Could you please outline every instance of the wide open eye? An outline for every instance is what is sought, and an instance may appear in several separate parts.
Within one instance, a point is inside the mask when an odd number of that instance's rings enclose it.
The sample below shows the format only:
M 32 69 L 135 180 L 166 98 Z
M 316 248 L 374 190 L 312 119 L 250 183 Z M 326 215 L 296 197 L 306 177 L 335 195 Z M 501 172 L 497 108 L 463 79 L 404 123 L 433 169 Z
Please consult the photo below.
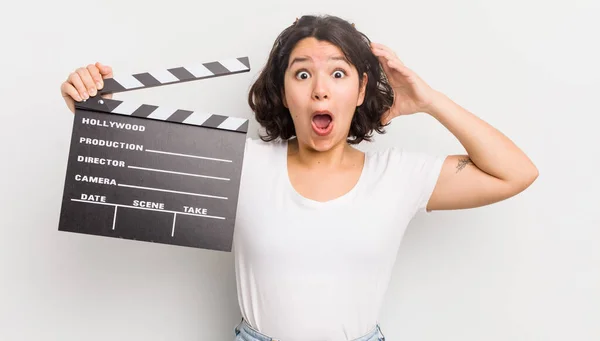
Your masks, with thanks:
M 335 78 L 344 78 L 342 77 L 346 76 L 346 74 L 343 70 L 335 70 L 333 74 Z
M 304 71 L 300 71 L 296 73 L 296 78 L 304 80 L 302 79 L 308 79 L 310 76 L 308 72 Z

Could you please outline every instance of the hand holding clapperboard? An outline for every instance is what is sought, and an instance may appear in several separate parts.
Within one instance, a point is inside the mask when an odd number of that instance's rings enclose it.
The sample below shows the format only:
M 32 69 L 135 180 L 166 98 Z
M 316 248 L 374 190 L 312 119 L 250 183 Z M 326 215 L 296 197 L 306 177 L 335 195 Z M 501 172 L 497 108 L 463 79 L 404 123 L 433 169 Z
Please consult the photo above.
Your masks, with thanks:
M 251 71 L 247 56 L 190 66 L 104 79 L 104 88 L 85 102 L 75 102 L 75 114 L 58 230 L 94 235 L 224 251 L 231 251 L 241 173 L 248 123 L 246 119 L 180 109 L 170 109 L 149 104 L 139 104 L 104 98 L 101 95 L 229 75 Z

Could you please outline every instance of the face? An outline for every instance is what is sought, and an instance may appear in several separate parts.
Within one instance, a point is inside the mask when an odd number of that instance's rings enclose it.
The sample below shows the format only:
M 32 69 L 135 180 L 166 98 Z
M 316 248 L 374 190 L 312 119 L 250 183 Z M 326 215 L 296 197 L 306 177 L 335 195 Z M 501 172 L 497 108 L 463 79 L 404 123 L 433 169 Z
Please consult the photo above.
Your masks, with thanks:
M 306 38 L 297 43 L 290 56 L 288 66 L 284 78 L 284 104 L 290 111 L 295 127 L 296 135 L 299 143 L 318 151 L 326 151 L 337 145 L 345 143 L 356 107 L 362 104 L 367 81 L 366 74 L 362 85 L 359 89 L 359 78 L 356 68 L 345 59 L 341 49 L 331 43 L 313 38 Z

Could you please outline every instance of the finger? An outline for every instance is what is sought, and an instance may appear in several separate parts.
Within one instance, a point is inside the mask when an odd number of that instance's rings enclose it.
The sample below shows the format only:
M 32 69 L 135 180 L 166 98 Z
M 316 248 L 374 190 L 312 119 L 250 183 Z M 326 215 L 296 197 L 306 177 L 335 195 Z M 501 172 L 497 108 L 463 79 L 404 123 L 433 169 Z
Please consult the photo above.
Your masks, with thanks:
M 382 49 L 386 46 L 380 43 L 374 42 L 372 42 L 371 45 L 372 47 Z
M 80 102 L 82 101 L 82 98 L 77 90 L 71 83 L 67 82 L 63 82 L 61 86 L 61 90 L 63 97 L 69 96 L 74 100 Z
M 373 53 L 379 59 L 382 64 L 387 64 L 387 61 L 392 59 L 392 56 L 386 51 L 379 49 L 375 49 L 374 48 Z
M 113 95 L 109 93 L 108 94 L 104 94 L 100 96 L 103 98 L 108 99 L 112 99 Z
M 377 56 L 378 59 L 386 75 L 390 76 L 392 71 L 392 70 L 388 63 L 391 61 L 384 56 Z
M 80 68 L 76 70 L 78 71 L 77 72 L 80 76 L 87 91 L 90 96 L 95 96 L 97 93 L 97 89 L 94 81 L 92 77 L 92 76 L 87 68 Z
M 378 48 L 374 48 L 373 51 L 373 53 L 377 56 L 381 56 L 386 58 L 390 60 L 394 59 L 398 59 L 399 60 L 393 53 L 387 50 Z
M 377 56 L 387 77 L 391 77 L 393 71 L 397 71 L 399 73 L 404 77 L 409 78 L 413 76 L 413 73 L 398 59 L 394 56 L 391 55 L 389 51 L 387 51 L 375 48 L 373 53 Z
M 407 76 L 411 75 L 410 70 L 398 59 L 394 57 L 387 51 L 379 50 L 373 53 L 380 59 L 380 62 L 384 68 L 384 69 L 388 74 L 391 70 L 395 70 L 401 73 L 402 75 Z
M 68 82 L 71 83 L 78 92 L 82 100 L 86 100 L 90 97 L 85 86 L 79 74 L 75 71 L 75 72 L 71 73 L 68 79 Z
M 411 72 L 407 67 L 400 62 L 396 60 L 389 60 L 387 63 L 388 67 L 397 71 L 401 73 L 402 75 L 407 76 L 411 76 L 412 73 Z
M 100 72 L 99 68 L 92 64 L 91 64 L 86 67 L 89 72 L 95 85 L 96 89 L 102 89 L 103 85 L 102 76 Z
M 101 74 L 103 79 L 109 78 L 113 78 L 113 71 L 111 67 L 103 64 L 99 62 L 98 61 L 95 65 L 99 70 Z
M 111 78 L 113 78 L 113 71 L 111 67 L 103 64 L 99 62 L 96 62 L 95 66 L 97 67 L 101 77 L 100 83 L 101 85 L 98 89 L 102 89 L 104 85 L 104 79 Z M 110 94 L 105 94 L 101 95 L 102 98 L 111 99 L 112 99 L 113 95 L 109 93 Z
M 403 64 L 404 64 L 398 57 L 396 53 L 390 49 L 384 46 L 383 47 L 379 47 L 375 46 L 373 49 L 374 54 L 379 55 L 377 54 L 382 54 L 386 56 L 389 59 L 394 59 Z
M 391 55 L 399 59 L 395 51 L 392 50 L 392 49 L 385 45 L 376 43 L 374 44 L 374 48 L 381 50 L 386 51 Z

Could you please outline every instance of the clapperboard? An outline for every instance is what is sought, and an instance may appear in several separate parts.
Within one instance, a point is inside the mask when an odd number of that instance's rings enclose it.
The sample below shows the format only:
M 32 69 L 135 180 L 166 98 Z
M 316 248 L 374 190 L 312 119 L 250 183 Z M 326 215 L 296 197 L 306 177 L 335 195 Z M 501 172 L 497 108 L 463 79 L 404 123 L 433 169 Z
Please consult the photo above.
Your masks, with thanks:
M 101 98 L 102 94 L 115 93 L 248 72 L 250 68 L 248 57 L 243 57 L 105 79 L 103 89 L 94 97 L 76 105 L 58 230 L 85 234 L 224 251 L 231 251 L 242 165 L 248 125 L 247 119 L 182 109 L 170 109 L 166 107 Z

